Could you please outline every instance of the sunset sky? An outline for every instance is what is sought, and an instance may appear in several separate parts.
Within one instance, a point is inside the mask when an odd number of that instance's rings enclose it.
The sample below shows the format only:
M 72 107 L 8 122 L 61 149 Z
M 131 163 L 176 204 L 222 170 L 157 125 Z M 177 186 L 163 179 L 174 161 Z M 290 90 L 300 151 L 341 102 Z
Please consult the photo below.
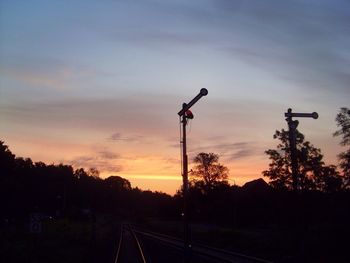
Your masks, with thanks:
M 178 112 L 183 102 L 188 102 L 204 87 L 210 92 L 192 108 L 195 117 L 188 126 L 188 148 L 190 160 L 201 151 L 219 153 L 221 163 L 230 168 L 230 183 L 241 185 L 250 180 L 259 178 L 269 162 L 264 150 L 275 147 L 277 143 L 272 137 L 276 129 L 287 128 L 284 113 L 289 107 L 298 112 L 319 112 L 319 120 L 301 119 L 299 129 L 311 143 L 322 150 L 327 164 L 337 164 L 337 155 L 342 149 L 332 134 L 337 129 L 334 119 L 340 107 L 350 107 L 350 2 L 337 0 L 284 1 L 184 0 L 105 0 L 43 1 L 0 0 L 0 137 L 15 155 L 49 163 L 63 163 L 85 168 L 96 167 L 102 176 L 119 175 L 131 181 L 133 187 L 175 193 L 181 183 Z

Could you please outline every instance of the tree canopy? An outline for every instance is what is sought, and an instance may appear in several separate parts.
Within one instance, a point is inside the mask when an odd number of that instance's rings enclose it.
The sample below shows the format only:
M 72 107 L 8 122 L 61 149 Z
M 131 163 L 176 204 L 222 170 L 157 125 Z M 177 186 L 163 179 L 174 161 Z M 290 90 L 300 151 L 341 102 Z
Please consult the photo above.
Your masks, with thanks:
M 193 160 L 195 164 L 189 175 L 193 177 L 192 181 L 197 185 L 201 185 L 204 189 L 208 190 L 220 184 L 228 184 L 229 169 L 225 166 L 219 163 L 219 155 L 212 153 L 206 153 L 202 152 L 197 154 Z
M 350 144 L 350 109 L 343 107 L 342 107 L 337 115 L 335 121 L 336 119 L 337 126 L 341 128 L 332 135 L 335 136 L 341 136 L 342 138 L 340 144 L 343 146 L 349 146 Z M 348 149 L 338 155 L 340 161 L 339 165 L 343 172 L 345 183 L 349 188 L 350 186 L 350 148 L 348 148 Z
M 342 180 L 335 166 L 326 166 L 323 160 L 323 156 L 320 149 L 313 146 L 309 141 L 305 141 L 305 136 L 296 129 L 296 148 L 297 153 L 299 186 L 300 190 L 311 190 L 332 191 L 336 191 L 340 189 L 342 185 Z M 283 129 L 281 131 L 277 130 L 272 138 L 279 140 L 279 144 L 277 145 L 277 149 L 270 149 L 264 152 L 268 155 L 271 162 L 268 170 L 263 171 L 263 175 L 270 179 L 270 185 L 278 189 L 292 190 L 292 173 L 290 156 L 289 137 L 289 132 Z

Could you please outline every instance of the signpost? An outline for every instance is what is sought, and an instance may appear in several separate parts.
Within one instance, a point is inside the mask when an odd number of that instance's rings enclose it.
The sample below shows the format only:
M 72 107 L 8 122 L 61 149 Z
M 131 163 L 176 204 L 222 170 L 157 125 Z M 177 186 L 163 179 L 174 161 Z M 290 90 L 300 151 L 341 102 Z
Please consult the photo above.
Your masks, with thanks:
M 289 108 L 285 115 L 289 130 L 289 141 L 291 156 L 292 175 L 293 185 L 293 191 L 297 192 L 298 190 L 299 185 L 298 180 L 299 182 L 298 170 L 296 142 L 296 130 L 298 126 L 299 122 L 298 120 L 293 120 L 292 117 L 304 117 L 316 119 L 318 118 L 318 114 L 316 112 L 310 113 L 293 113 L 291 108 Z
M 182 173 L 183 179 L 183 187 L 184 209 L 183 213 L 184 219 L 184 243 L 185 263 L 189 262 L 189 255 L 191 246 L 190 244 L 188 216 L 188 161 L 187 152 L 186 131 L 187 119 L 192 119 L 193 117 L 192 113 L 189 110 L 200 98 L 207 95 L 208 93 L 207 89 L 202 88 L 197 96 L 191 100 L 188 104 L 184 103 L 182 105 L 182 109 L 178 113 L 181 119 L 182 127 L 182 153 L 183 169 Z
M 31 214 L 30 215 L 30 220 L 29 227 L 30 233 L 39 234 L 42 232 L 42 226 L 41 217 L 42 217 L 40 213 L 33 213 Z

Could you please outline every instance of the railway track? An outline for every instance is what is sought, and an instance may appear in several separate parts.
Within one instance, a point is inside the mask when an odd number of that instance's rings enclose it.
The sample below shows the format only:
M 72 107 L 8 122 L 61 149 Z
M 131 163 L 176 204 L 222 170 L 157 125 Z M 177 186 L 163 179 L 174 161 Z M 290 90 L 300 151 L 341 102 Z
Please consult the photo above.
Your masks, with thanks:
M 130 224 L 122 224 L 120 228 L 120 235 L 116 254 L 115 258 L 114 263 L 122 263 L 126 262 L 139 263 L 147 263 L 144 253 L 142 249 L 141 244 L 134 231 Z
M 196 262 L 196 257 L 198 260 L 198 257 L 208 259 L 203 262 L 215 262 L 238 263 L 273 263 L 267 260 L 245 255 L 243 254 L 212 247 L 207 246 L 202 244 L 195 244 L 197 243 L 191 245 L 192 262 Z M 178 250 L 183 251 L 183 240 L 181 239 L 166 235 L 149 231 L 142 230 L 138 228 L 138 229 L 134 230 L 137 234 L 146 237 L 157 240 L 166 244 Z
M 183 257 L 184 248 L 182 239 L 146 230 L 140 228 L 136 228 L 129 224 L 122 224 L 120 230 L 120 235 L 115 258 L 114 263 L 144 263 L 155 262 L 182 263 L 184 258 Z M 196 243 L 191 245 L 190 262 L 195 263 L 199 262 L 204 263 L 216 263 L 220 262 L 227 263 L 271 263 L 271 261 L 249 256 L 242 254 Z M 143 242 L 142 247 L 140 240 Z M 146 260 L 145 253 L 147 256 L 147 262 Z

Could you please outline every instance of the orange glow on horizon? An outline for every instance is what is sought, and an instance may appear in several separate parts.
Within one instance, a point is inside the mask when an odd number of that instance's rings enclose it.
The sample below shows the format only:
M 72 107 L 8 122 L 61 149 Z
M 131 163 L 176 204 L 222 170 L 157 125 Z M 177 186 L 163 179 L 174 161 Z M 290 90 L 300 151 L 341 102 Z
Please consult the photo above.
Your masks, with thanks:
M 178 154 L 178 149 L 162 153 L 158 152 L 151 154 L 146 153 L 150 145 L 140 145 L 136 147 L 127 148 L 123 145 L 116 145 L 126 152 L 121 156 L 111 147 L 107 148 L 104 146 L 92 146 L 79 141 L 75 142 L 67 142 L 63 143 L 50 140 L 49 136 L 40 139 L 36 137 L 27 137 L 27 140 L 21 139 L 17 136 L 10 136 L 9 138 L 5 138 L 5 142 L 16 155 L 25 158 L 29 157 L 35 162 L 42 161 L 48 164 L 55 163 L 71 164 L 75 169 L 80 168 L 88 169 L 93 167 L 99 170 L 101 178 L 106 178 L 110 176 L 115 175 L 122 177 L 130 181 L 133 187 L 137 187 L 143 190 L 161 191 L 170 194 L 174 194 L 182 186 L 181 163 Z M 261 172 L 268 167 L 268 159 L 251 156 L 241 160 L 231 161 L 220 157 L 220 163 L 228 167 L 230 171 L 229 184 L 242 186 L 244 183 L 261 177 Z M 106 160 L 101 154 L 110 154 Z M 190 163 L 189 171 L 194 164 Z

